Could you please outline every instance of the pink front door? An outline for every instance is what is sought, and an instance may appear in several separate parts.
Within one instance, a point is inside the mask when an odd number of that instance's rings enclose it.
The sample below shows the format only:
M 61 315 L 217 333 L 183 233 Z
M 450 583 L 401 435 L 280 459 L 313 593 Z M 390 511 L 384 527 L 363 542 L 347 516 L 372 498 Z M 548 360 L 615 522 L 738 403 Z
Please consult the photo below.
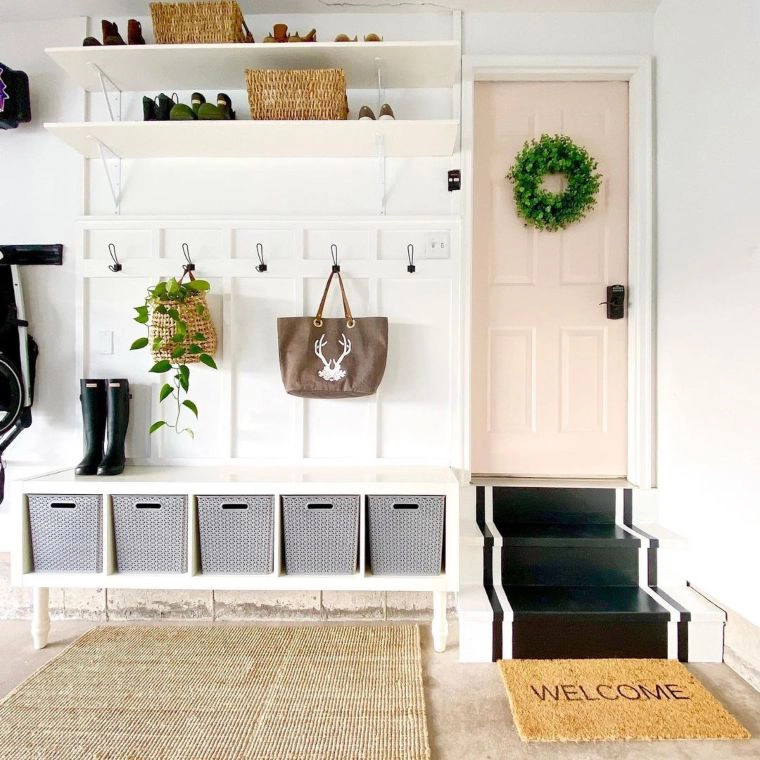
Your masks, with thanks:
M 627 319 L 607 320 L 605 302 L 607 285 L 627 285 L 628 247 L 628 85 L 624 82 L 484 82 L 476 84 L 474 122 L 474 192 L 472 356 L 472 470 L 473 474 L 558 477 L 626 477 L 627 422 Z M 596 207 L 582 220 L 559 232 L 538 231 L 525 225 L 516 213 L 511 183 L 504 178 L 525 140 L 545 134 L 565 134 L 596 158 L 603 178 Z M 557 178 L 548 178 L 547 186 L 557 191 Z

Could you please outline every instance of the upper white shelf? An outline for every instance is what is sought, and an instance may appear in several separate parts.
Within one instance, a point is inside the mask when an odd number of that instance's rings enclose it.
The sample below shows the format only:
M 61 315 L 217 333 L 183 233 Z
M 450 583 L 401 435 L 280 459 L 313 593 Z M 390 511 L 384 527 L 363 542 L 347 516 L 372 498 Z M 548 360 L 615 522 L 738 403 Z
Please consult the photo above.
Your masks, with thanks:
M 267 157 L 368 157 L 378 155 L 378 136 L 383 138 L 383 154 L 388 157 L 452 156 L 458 131 L 458 122 L 451 120 L 303 121 L 240 121 L 206 121 L 47 123 L 44 127 L 89 159 L 99 157 L 99 142 L 120 158 L 244 158 Z
M 380 59 L 382 86 L 386 88 L 431 88 L 452 86 L 457 79 L 461 61 L 461 45 L 453 41 L 408 42 L 392 41 L 376 43 L 341 43 L 327 42 L 305 43 L 207 44 L 179 45 L 103 46 L 68 48 L 50 48 L 45 51 L 79 86 L 88 91 L 98 91 L 101 87 L 96 66 L 122 91 L 156 92 L 166 90 L 245 89 L 245 68 L 291 69 L 340 68 L 345 69 L 348 88 L 375 88 L 378 84 L 376 59 Z

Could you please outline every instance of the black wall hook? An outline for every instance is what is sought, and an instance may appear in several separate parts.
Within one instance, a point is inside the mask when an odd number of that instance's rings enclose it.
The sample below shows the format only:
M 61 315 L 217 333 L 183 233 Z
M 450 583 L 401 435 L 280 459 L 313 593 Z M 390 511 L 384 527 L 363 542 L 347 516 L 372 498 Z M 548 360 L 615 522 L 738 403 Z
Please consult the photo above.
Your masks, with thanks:
M 330 248 L 333 265 L 332 266 L 332 273 L 338 273 L 342 270 L 338 264 L 338 250 L 336 244 L 331 244 Z
M 115 273 L 121 271 L 123 267 L 122 266 L 119 261 L 116 252 L 116 248 L 113 243 L 109 243 L 108 248 L 109 254 L 113 262 L 114 263 L 108 266 L 109 270 Z
M 414 264 L 414 245 L 410 243 L 407 246 L 407 254 L 409 263 L 406 270 L 410 273 L 414 273 L 416 271 L 416 267 Z
M 190 272 L 195 271 L 195 264 L 192 262 L 189 251 L 189 247 L 187 243 L 182 243 L 182 252 L 185 259 L 187 263 L 183 267 L 184 272 Z
M 256 250 L 259 263 L 255 268 L 258 273 L 266 272 L 268 268 L 264 260 L 263 247 L 262 243 L 256 243 Z

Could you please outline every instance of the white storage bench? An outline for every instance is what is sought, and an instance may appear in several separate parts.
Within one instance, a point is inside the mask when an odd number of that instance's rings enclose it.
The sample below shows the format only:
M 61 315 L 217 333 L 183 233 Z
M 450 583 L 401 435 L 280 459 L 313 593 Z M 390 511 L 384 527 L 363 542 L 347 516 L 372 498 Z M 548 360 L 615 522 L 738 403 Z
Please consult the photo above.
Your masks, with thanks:
M 458 590 L 459 481 L 451 469 L 444 467 L 346 467 L 304 466 L 260 468 L 236 464 L 225 466 L 129 466 L 117 477 L 77 477 L 71 469 L 15 482 L 12 497 L 17 514 L 12 578 L 14 585 L 34 588 L 33 642 L 38 649 L 46 646 L 49 629 L 48 589 L 66 587 L 153 589 L 405 591 L 430 592 L 433 596 L 433 642 L 437 652 L 446 649 L 446 594 Z M 390 521 L 398 505 L 398 518 L 420 524 L 419 552 L 423 562 L 413 562 L 414 538 L 406 534 L 399 571 L 393 572 L 394 552 L 385 546 L 382 573 L 372 573 L 370 517 L 380 505 L 386 505 Z M 77 542 L 78 525 L 89 526 L 82 539 L 102 553 L 85 566 L 90 572 L 54 572 L 57 546 L 63 551 Z M 75 519 L 78 504 L 102 503 L 102 520 Z M 66 504 L 55 509 L 53 521 L 29 508 L 30 504 Z M 58 514 L 63 517 L 61 543 L 57 543 Z M 434 504 L 435 515 L 412 512 Z M 102 532 L 101 540 L 93 541 L 92 525 Z M 44 528 L 45 544 L 39 543 L 40 527 Z

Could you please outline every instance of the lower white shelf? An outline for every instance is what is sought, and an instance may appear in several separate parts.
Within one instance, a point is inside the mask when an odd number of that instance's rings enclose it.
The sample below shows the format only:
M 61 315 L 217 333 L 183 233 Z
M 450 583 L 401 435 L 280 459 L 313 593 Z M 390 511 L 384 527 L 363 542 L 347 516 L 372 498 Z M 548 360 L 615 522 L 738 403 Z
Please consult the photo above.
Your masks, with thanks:
M 372 591 L 407 591 L 430 592 L 447 590 L 447 581 L 445 573 L 435 576 L 374 576 L 370 574 L 356 573 L 352 575 L 276 575 L 181 574 L 65 573 L 38 573 L 32 572 L 21 575 L 21 586 L 33 588 L 100 588 L 190 590 L 272 590 L 295 591 L 319 590 Z
M 241 120 L 237 121 L 206 121 L 46 123 L 45 128 L 87 158 L 100 158 L 100 144 L 120 158 L 246 158 L 269 157 L 374 157 L 380 154 L 389 157 L 432 157 L 453 155 L 459 124 L 454 120 L 268 121 Z

